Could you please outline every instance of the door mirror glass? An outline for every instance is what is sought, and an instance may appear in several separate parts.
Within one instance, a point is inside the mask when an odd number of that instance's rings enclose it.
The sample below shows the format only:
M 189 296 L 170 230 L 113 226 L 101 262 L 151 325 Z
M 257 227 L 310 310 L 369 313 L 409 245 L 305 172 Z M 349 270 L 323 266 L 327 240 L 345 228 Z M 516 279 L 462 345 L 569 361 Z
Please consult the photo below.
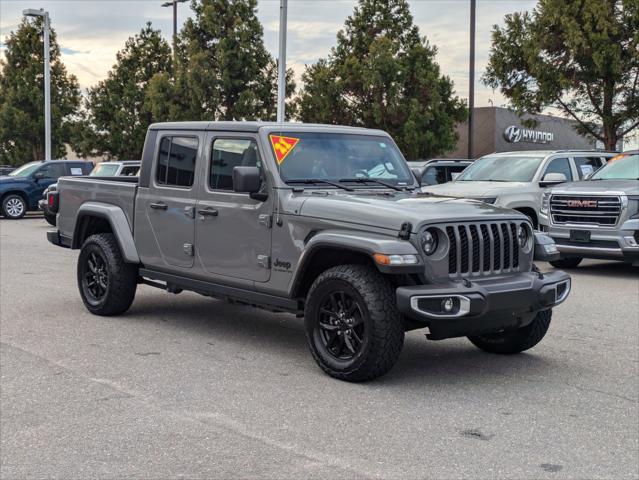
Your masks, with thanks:
M 567 181 L 566 175 L 562 173 L 546 173 L 542 179 L 542 183 L 545 185 L 549 185 L 563 183 Z
M 261 184 L 261 176 L 259 167 L 247 166 L 236 166 L 233 170 L 233 191 L 237 193 L 248 193 L 250 194 L 259 192 Z

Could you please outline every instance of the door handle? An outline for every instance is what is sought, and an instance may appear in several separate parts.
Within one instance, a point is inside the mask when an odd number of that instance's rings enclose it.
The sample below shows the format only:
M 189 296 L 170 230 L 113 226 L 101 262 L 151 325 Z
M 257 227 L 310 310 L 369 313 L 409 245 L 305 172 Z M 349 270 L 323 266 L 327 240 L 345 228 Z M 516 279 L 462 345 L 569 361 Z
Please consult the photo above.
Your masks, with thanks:
M 219 213 L 217 209 L 208 208 L 206 209 L 199 209 L 197 213 L 203 216 L 218 216 L 218 212 Z
M 159 203 L 151 203 L 150 206 L 152 209 L 161 210 L 167 210 L 168 207 L 167 204 L 166 204 L 162 202 L 157 202 Z

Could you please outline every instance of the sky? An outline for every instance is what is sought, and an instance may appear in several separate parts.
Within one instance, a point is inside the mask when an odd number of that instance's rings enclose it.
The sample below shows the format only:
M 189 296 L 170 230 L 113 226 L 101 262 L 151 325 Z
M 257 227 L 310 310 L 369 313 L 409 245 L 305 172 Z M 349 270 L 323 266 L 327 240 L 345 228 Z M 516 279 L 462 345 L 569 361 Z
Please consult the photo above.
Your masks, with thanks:
M 43 8 L 49 12 L 62 49 L 62 58 L 69 71 L 78 77 L 81 87 L 85 89 L 102 80 L 115 61 L 116 52 L 122 49 L 127 38 L 137 33 L 148 20 L 156 27 L 160 28 L 169 42 L 172 34 L 172 8 L 161 8 L 162 0 L 0 0 L 0 37 L 2 41 L 20 22 L 23 8 Z M 453 80 L 457 94 L 465 99 L 468 95 L 469 0 L 413 0 L 409 2 L 414 19 L 420 30 L 438 50 L 437 60 L 443 72 Z M 293 68 L 299 78 L 305 67 L 327 55 L 336 42 L 336 35 L 357 3 L 353 0 L 289 0 L 288 17 L 287 65 Z M 479 79 L 485 68 L 488 57 L 492 24 L 500 24 L 507 13 L 532 9 L 536 2 L 528 0 L 478 0 L 477 5 L 476 106 L 499 105 L 506 103 L 501 95 L 482 85 Z M 267 48 L 274 57 L 278 57 L 279 0 L 258 0 L 258 15 L 264 27 L 264 39 Z M 189 2 L 178 5 L 178 19 L 179 25 L 192 14 Z
M 77 76 L 81 87 L 85 89 L 100 81 L 114 64 L 116 52 L 122 49 L 127 38 L 134 35 L 149 21 L 163 32 L 169 42 L 172 35 L 172 8 L 160 7 L 165 0 L 0 0 L 0 37 L 2 41 L 20 22 L 23 8 L 43 8 L 49 12 L 61 47 L 63 61 L 71 73 Z M 443 73 L 453 79 L 457 96 L 467 100 L 469 83 L 468 61 L 469 43 L 469 0 L 409 0 L 412 15 L 421 32 L 438 50 L 437 60 Z M 326 56 L 336 42 L 336 36 L 356 4 L 356 0 L 289 0 L 288 17 L 287 66 L 292 67 L 299 78 L 305 67 Z M 506 106 L 507 102 L 501 94 L 483 85 L 480 81 L 489 57 L 491 30 L 495 24 L 502 25 L 505 15 L 518 11 L 533 10 L 536 0 L 477 0 L 476 39 L 475 106 Z M 258 16 L 264 27 L 264 39 L 266 47 L 274 57 L 278 57 L 279 0 L 258 0 Z M 192 14 L 189 2 L 178 5 L 178 25 Z M 2 42 L 0 52 L 5 50 Z

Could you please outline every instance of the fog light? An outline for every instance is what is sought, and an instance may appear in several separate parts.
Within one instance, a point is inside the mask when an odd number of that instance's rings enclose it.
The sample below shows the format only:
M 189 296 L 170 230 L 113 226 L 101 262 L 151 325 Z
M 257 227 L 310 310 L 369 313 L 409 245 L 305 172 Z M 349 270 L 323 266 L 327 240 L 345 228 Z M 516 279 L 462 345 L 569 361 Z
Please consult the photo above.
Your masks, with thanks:
M 627 244 L 631 247 L 635 247 L 639 246 L 638 240 L 639 238 L 639 232 L 638 232 L 634 234 L 636 235 L 634 236 L 628 236 L 624 237 L 626 241 Z
M 449 297 L 444 299 L 441 304 L 442 310 L 447 313 L 453 312 L 452 311 L 454 307 L 454 299 Z

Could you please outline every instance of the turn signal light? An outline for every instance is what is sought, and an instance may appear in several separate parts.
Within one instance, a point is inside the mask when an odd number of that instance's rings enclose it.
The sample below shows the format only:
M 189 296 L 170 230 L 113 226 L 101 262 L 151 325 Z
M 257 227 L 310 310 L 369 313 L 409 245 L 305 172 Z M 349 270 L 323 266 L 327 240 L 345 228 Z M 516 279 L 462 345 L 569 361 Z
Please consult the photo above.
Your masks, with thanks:
M 385 266 L 408 265 L 414 265 L 418 264 L 418 260 L 416 255 L 389 255 L 377 253 L 372 256 L 377 264 Z

